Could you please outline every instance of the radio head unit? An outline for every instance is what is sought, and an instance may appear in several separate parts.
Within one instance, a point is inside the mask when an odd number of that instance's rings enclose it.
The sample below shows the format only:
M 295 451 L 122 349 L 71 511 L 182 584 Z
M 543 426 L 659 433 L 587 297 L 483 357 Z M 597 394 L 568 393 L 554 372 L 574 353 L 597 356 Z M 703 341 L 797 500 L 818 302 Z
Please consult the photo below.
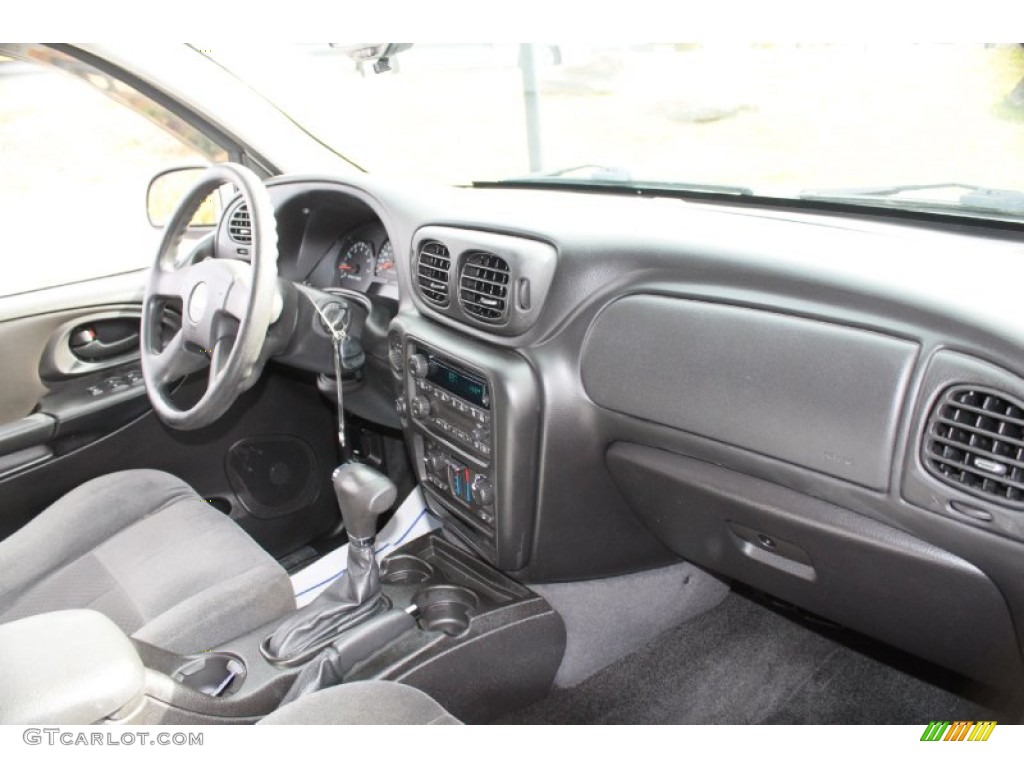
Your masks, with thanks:
M 457 368 L 451 363 L 432 353 L 425 354 L 427 367 L 425 380 L 472 404 L 484 409 L 490 409 L 490 392 L 486 380 Z

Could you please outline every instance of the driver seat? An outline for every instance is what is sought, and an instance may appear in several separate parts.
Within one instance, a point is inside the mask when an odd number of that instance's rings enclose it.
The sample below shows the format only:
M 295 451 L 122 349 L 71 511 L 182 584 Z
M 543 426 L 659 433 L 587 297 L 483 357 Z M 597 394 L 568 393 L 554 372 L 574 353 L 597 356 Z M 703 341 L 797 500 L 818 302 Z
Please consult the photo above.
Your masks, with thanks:
M 186 654 L 203 652 L 296 610 L 291 582 L 283 568 L 236 524 L 203 500 L 190 486 L 170 474 L 154 470 L 129 470 L 98 477 L 72 490 L 0 544 L 0 624 L 44 612 L 87 607 L 105 614 L 130 636 L 172 652 Z

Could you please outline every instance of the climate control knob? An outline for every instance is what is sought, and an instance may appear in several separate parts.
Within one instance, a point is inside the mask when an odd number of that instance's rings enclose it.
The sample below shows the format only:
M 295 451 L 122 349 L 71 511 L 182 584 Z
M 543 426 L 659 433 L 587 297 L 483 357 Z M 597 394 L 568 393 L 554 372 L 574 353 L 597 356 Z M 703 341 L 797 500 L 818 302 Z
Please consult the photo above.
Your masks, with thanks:
M 414 396 L 410 402 L 409 409 L 412 415 L 418 418 L 424 418 L 430 415 L 432 406 L 431 401 L 425 397 L 421 396 Z
M 428 374 L 430 365 L 426 356 L 422 354 L 413 354 L 409 360 L 409 367 L 413 376 L 417 378 L 424 378 Z
M 494 492 L 493 487 L 488 479 L 480 474 L 476 479 L 472 486 L 474 501 L 479 506 L 489 506 L 494 500 Z
M 432 453 L 427 458 L 428 469 L 435 475 L 442 475 L 445 471 L 447 467 L 447 462 L 445 456 L 439 453 Z

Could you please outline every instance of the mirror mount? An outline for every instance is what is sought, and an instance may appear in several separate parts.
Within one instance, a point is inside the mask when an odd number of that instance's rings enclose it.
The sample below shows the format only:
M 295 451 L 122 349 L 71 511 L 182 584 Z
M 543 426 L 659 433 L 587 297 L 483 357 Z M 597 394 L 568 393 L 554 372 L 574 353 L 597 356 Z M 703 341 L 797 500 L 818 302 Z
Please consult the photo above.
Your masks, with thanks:
M 330 46 L 346 54 L 356 62 L 361 71 L 364 64 L 372 62 L 374 72 L 378 74 L 391 71 L 392 67 L 391 59 L 399 53 L 412 47 L 413 43 L 367 43 L 347 44 L 329 43 Z

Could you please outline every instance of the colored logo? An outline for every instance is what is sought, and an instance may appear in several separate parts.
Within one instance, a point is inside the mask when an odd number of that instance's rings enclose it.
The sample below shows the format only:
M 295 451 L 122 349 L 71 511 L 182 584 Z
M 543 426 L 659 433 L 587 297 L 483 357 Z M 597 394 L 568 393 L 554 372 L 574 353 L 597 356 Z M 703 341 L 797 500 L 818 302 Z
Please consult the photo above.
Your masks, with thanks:
M 996 725 L 997 721 L 931 721 L 926 728 L 920 740 L 925 741 L 987 741 Z

